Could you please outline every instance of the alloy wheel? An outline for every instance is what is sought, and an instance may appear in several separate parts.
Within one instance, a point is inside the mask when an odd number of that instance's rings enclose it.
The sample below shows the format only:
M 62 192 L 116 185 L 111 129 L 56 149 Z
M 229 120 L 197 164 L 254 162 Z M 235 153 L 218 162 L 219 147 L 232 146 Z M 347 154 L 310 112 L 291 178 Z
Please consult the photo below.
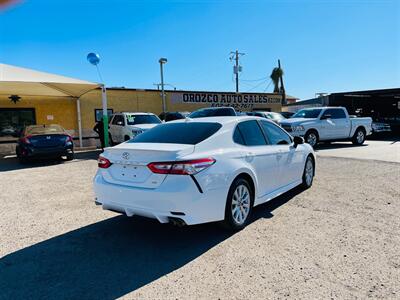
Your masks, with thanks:
M 364 132 L 361 130 L 359 130 L 357 134 L 357 138 L 356 136 L 357 142 L 361 144 L 364 140 Z
M 238 225 L 242 225 L 246 221 L 250 211 L 250 202 L 251 204 L 250 192 L 248 188 L 244 185 L 242 184 L 237 186 L 234 193 L 233 192 L 231 211 L 233 219 Z
M 307 186 L 310 186 L 312 182 L 314 173 L 314 168 L 313 163 L 311 159 L 312 158 L 308 158 L 306 163 L 305 170 L 305 179 Z
M 313 148 L 316 145 L 317 141 L 317 137 L 315 133 L 310 133 L 307 137 L 307 143 L 311 145 Z

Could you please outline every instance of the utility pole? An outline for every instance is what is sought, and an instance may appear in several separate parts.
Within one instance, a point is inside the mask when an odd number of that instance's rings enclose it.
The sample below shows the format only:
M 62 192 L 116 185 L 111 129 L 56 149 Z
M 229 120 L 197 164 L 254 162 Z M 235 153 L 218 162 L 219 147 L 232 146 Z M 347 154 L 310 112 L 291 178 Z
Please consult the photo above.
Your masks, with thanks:
M 164 83 L 163 66 L 163 64 L 167 63 L 167 59 L 165 58 L 160 58 L 159 61 L 160 66 L 161 84 L 162 102 L 162 112 L 165 113 L 166 111 L 166 102 L 165 98 Z
M 285 90 L 283 82 L 283 75 L 280 76 L 281 91 L 280 91 L 282 95 L 282 104 L 286 104 L 286 97 Z M 281 67 L 280 59 L 278 59 L 278 66 L 280 70 L 282 70 Z
M 240 92 L 239 91 L 239 72 L 243 71 L 242 70 L 242 66 L 239 65 L 239 56 L 241 55 L 245 55 L 245 53 L 241 53 L 237 50 L 234 52 L 230 52 L 230 61 L 235 60 L 234 70 L 236 86 L 236 93 Z

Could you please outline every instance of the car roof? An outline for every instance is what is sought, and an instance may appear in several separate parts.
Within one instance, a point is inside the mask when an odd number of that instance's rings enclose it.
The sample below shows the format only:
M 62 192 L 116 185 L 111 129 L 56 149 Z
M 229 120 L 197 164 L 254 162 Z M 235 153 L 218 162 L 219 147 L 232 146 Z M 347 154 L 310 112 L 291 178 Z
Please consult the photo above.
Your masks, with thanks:
M 227 106 L 225 107 L 208 107 L 200 108 L 197 110 L 195 111 L 204 110 L 214 110 L 227 109 L 236 110 L 232 107 Z M 193 112 L 195 112 L 194 110 Z
M 139 115 L 154 115 L 154 113 L 146 112 L 129 112 L 123 111 L 125 112 L 118 112 L 114 113 L 114 115 L 119 114 L 124 114 Z
M 189 123 L 198 122 L 210 122 L 219 123 L 223 125 L 225 125 L 231 123 L 236 123 L 240 121 L 253 120 L 264 120 L 273 123 L 273 122 L 261 117 L 244 115 L 242 116 L 227 116 L 211 117 L 193 118 L 189 118 L 172 121 L 168 123 L 177 122 L 175 123 L 182 122 L 191 122 Z
M 342 109 L 345 107 L 339 106 L 325 106 L 323 107 L 312 107 L 300 109 L 301 110 L 305 110 L 320 109 L 336 109 L 338 108 Z

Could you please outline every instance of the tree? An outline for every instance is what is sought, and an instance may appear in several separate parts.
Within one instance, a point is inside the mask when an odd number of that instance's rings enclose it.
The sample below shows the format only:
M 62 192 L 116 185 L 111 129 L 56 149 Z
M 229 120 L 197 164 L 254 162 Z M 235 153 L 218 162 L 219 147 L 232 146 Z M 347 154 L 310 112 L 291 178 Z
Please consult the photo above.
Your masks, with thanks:
M 283 75 L 284 74 L 282 69 L 278 67 L 275 67 L 272 71 L 270 77 L 273 82 L 274 86 L 274 93 L 280 93 L 281 89 L 280 90 L 279 84 L 280 80 Z

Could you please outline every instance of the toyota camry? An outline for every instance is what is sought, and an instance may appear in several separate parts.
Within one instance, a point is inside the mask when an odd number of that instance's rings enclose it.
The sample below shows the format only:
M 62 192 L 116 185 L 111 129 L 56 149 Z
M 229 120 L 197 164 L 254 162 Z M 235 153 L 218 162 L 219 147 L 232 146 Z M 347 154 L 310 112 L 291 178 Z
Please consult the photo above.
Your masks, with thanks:
M 106 209 L 123 213 L 128 216 L 139 215 L 156 219 L 163 223 L 169 222 L 181 225 L 189 225 L 223 220 L 227 226 L 235 230 L 241 229 L 248 224 L 253 208 L 282 194 L 299 185 L 308 188 L 312 185 L 315 169 L 315 157 L 312 147 L 304 142 L 301 137 L 292 137 L 280 127 L 271 121 L 262 118 L 250 116 L 235 117 L 214 117 L 179 120 L 159 125 L 133 139 L 112 148 L 106 148 L 98 160 L 98 170 L 94 179 L 95 203 Z

